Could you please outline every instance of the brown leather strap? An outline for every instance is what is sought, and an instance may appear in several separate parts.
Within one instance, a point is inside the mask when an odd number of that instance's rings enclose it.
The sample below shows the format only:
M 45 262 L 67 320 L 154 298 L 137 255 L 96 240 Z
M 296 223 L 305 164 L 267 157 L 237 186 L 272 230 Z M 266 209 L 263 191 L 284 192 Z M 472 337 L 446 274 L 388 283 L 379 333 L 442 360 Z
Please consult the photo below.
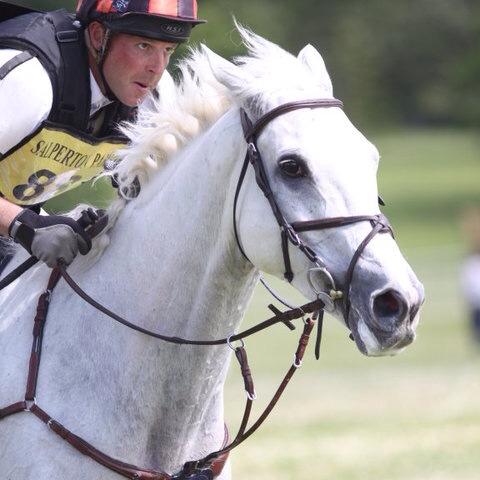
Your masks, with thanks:
M 41 354 L 44 326 L 46 321 L 50 300 L 51 293 L 61 277 L 58 269 L 54 269 L 51 273 L 46 291 L 40 295 L 37 307 L 36 315 L 34 320 L 33 335 L 33 340 L 30 359 L 25 398 L 28 401 L 33 401 L 35 397 Z
M 140 469 L 133 465 L 122 462 L 103 453 L 84 440 L 74 434 L 63 426 L 63 425 L 56 421 L 36 404 L 31 407 L 30 411 L 41 420 L 54 432 L 71 445 L 81 453 L 95 460 L 95 461 L 129 479 L 154 480 L 170 480 L 171 476 L 163 472 L 159 472 L 151 470 Z
M 247 401 L 247 404 L 239 433 L 231 444 L 221 450 L 211 453 L 197 464 L 207 463 L 221 455 L 235 448 L 253 434 L 263 423 L 267 418 L 281 397 L 286 387 L 297 370 L 301 365 L 306 348 L 313 328 L 315 324 L 314 319 L 307 319 L 294 357 L 294 362 L 288 371 L 272 399 L 255 423 L 246 431 L 244 431 L 246 426 L 251 407 L 251 402 Z
M 343 108 L 343 102 L 337 99 L 331 98 L 333 99 L 319 99 L 296 101 L 283 104 L 271 110 L 259 119 L 254 124 L 245 120 L 241 114 L 242 122 L 242 126 L 244 130 L 244 135 L 247 141 L 251 141 L 253 137 L 258 136 L 265 126 L 274 119 L 279 116 L 289 112 L 304 108 L 319 108 L 338 107 Z M 248 116 L 244 115 L 247 119 L 248 119 Z
M 316 338 L 315 347 L 314 351 L 316 360 L 319 360 L 320 354 L 320 349 L 322 336 L 323 324 L 324 314 L 324 310 L 320 310 L 317 315 L 317 320 L 316 318 L 317 326 L 317 333 Z
M 243 345 L 235 349 L 235 354 L 240 365 L 242 377 L 243 377 L 245 390 L 249 396 L 249 397 L 254 398 L 255 396 L 255 391 L 254 384 L 250 368 L 248 363 L 248 359 L 246 351 Z
M 379 217 L 379 215 L 362 215 L 360 216 L 338 217 L 332 217 L 323 219 L 319 219 L 307 221 L 296 222 L 292 223 L 293 229 L 297 232 L 302 232 L 315 230 L 326 229 L 344 226 L 363 221 L 368 221 L 377 220 Z
M 345 292 L 344 300 L 345 308 L 345 320 L 348 327 L 351 330 L 349 323 L 349 315 L 351 306 L 350 299 L 350 290 L 353 277 L 353 273 L 358 260 L 368 244 L 378 233 L 390 233 L 393 237 L 393 231 L 386 216 L 382 214 L 374 216 L 371 220 L 373 228 L 360 244 L 354 254 L 351 260 L 346 274 L 344 290 Z
M 134 465 L 126 463 L 105 454 L 81 438 L 74 434 L 54 419 L 36 404 L 34 404 L 30 407 L 29 411 L 42 421 L 55 433 L 81 453 L 93 459 L 98 463 L 115 472 L 127 478 L 134 480 L 170 480 L 176 478 L 164 472 L 147 469 L 142 469 Z M 218 456 L 209 466 L 214 478 L 220 475 L 228 458 L 229 452 L 223 454 Z M 226 441 L 228 441 L 228 432 L 226 429 Z
M 227 344 L 231 342 L 243 339 L 269 327 L 277 323 L 283 323 L 287 324 L 292 320 L 304 317 L 306 315 L 318 311 L 324 307 L 324 303 L 318 299 L 296 308 L 288 310 L 284 312 L 275 313 L 274 317 L 268 319 L 253 327 L 232 336 L 214 340 L 195 340 L 169 336 L 148 330 L 132 323 L 122 317 L 101 304 L 88 295 L 73 279 L 67 272 L 65 265 L 60 264 L 59 267 L 62 276 L 69 286 L 84 300 L 92 306 L 114 320 L 129 328 L 154 338 L 175 344 L 206 346 Z
M 19 402 L 15 403 L 4 408 L 0 409 L 0 419 L 2 419 L 10 415 L 21 412 L 26 410 L 27 406 L 27 404 L 24 400 Z

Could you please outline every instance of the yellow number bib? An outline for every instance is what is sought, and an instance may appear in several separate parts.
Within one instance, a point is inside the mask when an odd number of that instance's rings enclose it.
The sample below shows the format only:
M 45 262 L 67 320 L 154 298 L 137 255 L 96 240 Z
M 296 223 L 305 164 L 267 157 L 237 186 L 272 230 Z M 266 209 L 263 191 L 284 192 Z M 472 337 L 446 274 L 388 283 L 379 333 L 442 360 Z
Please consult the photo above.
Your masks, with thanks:
M 3 197 L 13 203 L 20 205 L 32 205 L 44 202 L 93 178 L 103 171 L 106 160 L 114 158 L 117 150 L 125 146 L 124 140 L 116 137 L 110 137 L 99 139 L 89 135 L 83 134 L 72 129 L 61 128 L 49 122 L 44 122 L 34 133 L 0 158 L 0 191 Z

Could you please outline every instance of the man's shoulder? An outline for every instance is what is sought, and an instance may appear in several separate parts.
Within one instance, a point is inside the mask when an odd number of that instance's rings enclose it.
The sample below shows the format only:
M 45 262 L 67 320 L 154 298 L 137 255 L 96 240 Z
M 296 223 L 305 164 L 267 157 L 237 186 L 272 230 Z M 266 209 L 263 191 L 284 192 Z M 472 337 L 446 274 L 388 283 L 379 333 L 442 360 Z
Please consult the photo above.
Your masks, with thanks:
M 16 56 L 22 53 L 21 51 L 12 49 L 0 49 L 0 66 L 2 66 Z
M 47 72 L 38 59 L 33 56 L 29 56 L 24 59 L 20 62 L 17 62 L 19 67 L 12 68 L 12 72 L 16 69 L 16 73 L 20 72 L 20 76 L 26 73 L 32 73 L 37 72 L 40 76 L 44 73 L 47 74 Z M 24 53 L 24 51 L 15 49 L 5 48 L 0 48 L 0 68 L 9 62 L 11 62 L 17 58 Z M 28 63 L 28 68 L 24 69 L 21 69 L 20 66 Z
M 23 51 L 11 49 L 0 49 L 0 70 L 9 65 L 10 68 L 4 69 L 3 74 L 0 78 L 0 88 L 4 90 L 8 89 L 10 92 L 16 88 L 23 90 L 23 94 L 28 94 L 28 90 L 33 90 L 41 94 L 51 95 L 52 86 L 48 73 L 37 58 L 29 56 L 22 58 Z
M 4 153 L 15 145 L 37 128 L 40 123 L 48 117 L 53 103 L 53 90 L 48 73 L 36 58 L 31 58 L 12 69 L 0 81 L 0 152 Z M 22 53 L 21 51 L 9 49 L 0 49 L 0 68 Z

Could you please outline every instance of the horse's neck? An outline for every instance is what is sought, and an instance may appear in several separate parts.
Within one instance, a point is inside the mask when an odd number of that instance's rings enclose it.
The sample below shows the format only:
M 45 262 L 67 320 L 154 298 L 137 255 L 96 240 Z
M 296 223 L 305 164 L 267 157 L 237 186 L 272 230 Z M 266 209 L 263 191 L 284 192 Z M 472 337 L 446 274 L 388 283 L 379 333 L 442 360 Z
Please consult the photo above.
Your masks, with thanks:
M 79 280 L 104 303 L 111 306 L 118 313 L 151 330 L 192 339 L 210 339 L 229 336 L 237 330 L 255 283 L 255 272 L 241 260 L 232 233 L 232 206 L 235 183 L 241 163 L 241 140 L 238 123 L 231 112 L 178 159 L 178 163 L 170 167 L 148 186 L 137 201 L 131 203 L 120 217 L 112 235 L 111 245 L 93 270 L 79 275 Z M 87 379 L 83 389 L 94 389 L 101 398 L 94 406 L 89 406 L 88 414 L 99 422 L 115 423 L 116 439 L 128 435 L 132 442 L 122 448 L 139 449 L 139 454 L 160 461 L 165 469 L 176 469 L 186 456 L 194 457 L 220 447 L 223 431 L 222 389 L 230 358 L 229 347 L 183 347 L 167 345 L 160 341 L 146 338 L 119 325 L 114 325 L 100 314 L 95 318 L 85 312 L 85 305 L 68 297 L 69 316 L 79 316 L 62 349 L 95 350 L 92 337 L 108 338 L 96 360 L 90 358 L 85 367 Z M 127 412 L 141 411 L 134 436 L 114 419 L 124 411 L 112 413 L 112 406 L 122 398 L 128 398 Z M 112 373 L 104 372 L 106 362 L 114 371 L 115 383 L 108 379 Z M 97 431 L 100 446 L 108 442 L 101 431 Z M 65 387 L 57 378 L 55 397 Z M 108 392 L 102 387 L 106 382 L 111 386 Z M 86 338 L 85 331 L 94 332 Z M 58 377 L 53 366 L 52 376 Z
M 214 318 L 224 319 L 225 315 L 234 315 L 235 320 L 239 320 L 243 310 L 237 310 L 237 304 L 245 295 L 244 286 L 249 284 L 251 269 L 245 267 L 244 262 L 238 262 L 239 255 L 232 231 L 233 192 L 241 164 L 242 139 L 238 134 L 238 119 L 234 112 L 230 112 L 214 127 L 191 146 L 145 189 L 144 198 L 130 204 L 120 219 L 113 234 L 112 245 L 106 254 L 103 263 L 108 263 L 113 273 L 123 270 L 128 273 L 125 279 L 116 275 L 124 284 L 131 283 L 130 288 L 124 288 L 125 292 L 130 291 L 141 301 L 147 318 L 153 313 L 153 308 L 159 304 L 165 313 L 174 312 L 180 308 L 183 314 L 167 327 L 179 333 L 212 333 L 205 330 L 205 320 L 220 334 L 229 333 L 233 323 L 213 322 Z M 158 298 L 160 293 L 169 298 Z M 150 318 L 158 318 L 158 312 Z

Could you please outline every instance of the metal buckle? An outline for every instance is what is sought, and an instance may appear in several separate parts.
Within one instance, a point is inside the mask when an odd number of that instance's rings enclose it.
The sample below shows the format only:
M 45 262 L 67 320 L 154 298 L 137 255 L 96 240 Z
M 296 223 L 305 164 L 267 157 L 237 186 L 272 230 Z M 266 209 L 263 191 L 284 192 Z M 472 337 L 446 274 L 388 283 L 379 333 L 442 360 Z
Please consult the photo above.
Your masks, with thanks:
M 280 228 L 287 234 L 288 238 L 293 245 L 297 247 L 301 244 L 301 240 L 291 225 L 284 225 Z
M 303 360 L 297 360 L 296 354 L 293 354 L 293 366 L 297 369 L 301 367 L 303 363 Z
M 325 311 L 332 312 L 335 308 L 334 302 L 339 299 L 343 298 L 343 292 L 337 290 L 335 282 L 332 276 L 325 267 L 313 267 L 308 270 L 307 277 L 310 286 L 313 291 L 319 300 L 323 301 L 324 305 Z M 330 284 L 330 288 L 328 289 L 328 293 L 324 291 L 318 289 L 313 280 L 312 275 L 317 272 L 322 273 L 326 278 Z
M 235 341 L 241 342 L 239 343 L 241 344 L 237 347 L 234 346 L 231 340 L 232 337 L 236 335 L 234 333 L 227 338 L 227 345 L 234 351 L 235 351 L 239 348 L 243 348 L 245 347 L 245 343 L 243 339 L 239 339 Z
M 29 412 L 31 412 L 32 407 L 36 405 L 36 397 L 34 397 L 33 400 L 29 400 L 25 399 L 25 406 L 24 411 Z
M 181 472 L 177 475 L 171 478 L 177 480 L 213 480 L 213 473 L 210 467 L 200 467 L 200 461 L 191 461 L 185 463 L 183 468 Z
M 253 142 L 249 142 L 247 147 L 249 159 L 250 163 L 255 163 L 255 162 L 258 158 L 258 151 L 255 144 Z

